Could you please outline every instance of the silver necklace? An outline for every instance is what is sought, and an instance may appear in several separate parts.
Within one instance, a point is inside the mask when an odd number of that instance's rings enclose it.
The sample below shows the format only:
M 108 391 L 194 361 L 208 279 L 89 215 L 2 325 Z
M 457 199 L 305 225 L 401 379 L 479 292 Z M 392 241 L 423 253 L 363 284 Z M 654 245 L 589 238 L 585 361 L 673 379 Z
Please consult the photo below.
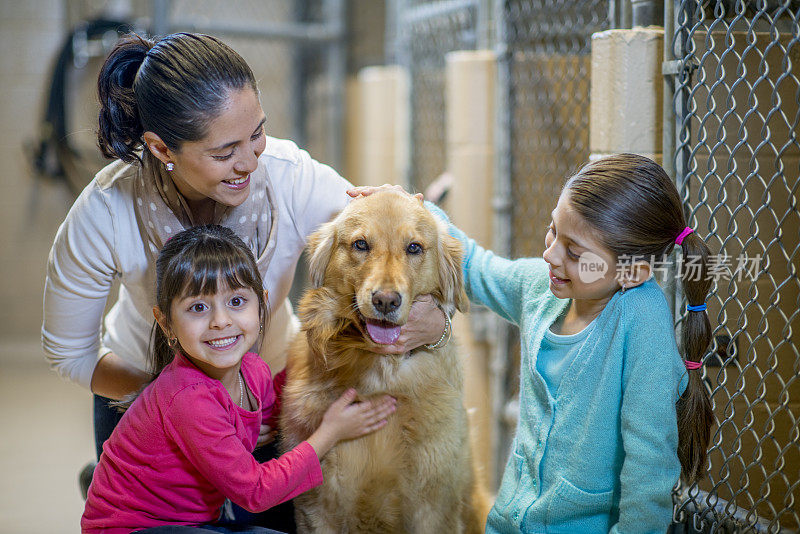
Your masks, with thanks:
M 237 375 L 238 381 L 240 388 L 240 393 L 239 406 L 243 408 L 244 392 L 244 387 L 241 373 L 240 371 Z

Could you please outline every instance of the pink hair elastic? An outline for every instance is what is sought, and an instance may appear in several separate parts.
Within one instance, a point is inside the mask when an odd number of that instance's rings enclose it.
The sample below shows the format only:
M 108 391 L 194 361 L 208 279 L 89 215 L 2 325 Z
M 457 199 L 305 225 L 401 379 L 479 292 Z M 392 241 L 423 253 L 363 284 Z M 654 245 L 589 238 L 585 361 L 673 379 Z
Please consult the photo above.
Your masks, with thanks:
M 681 245 L 686 237 L 694 231 L 693 229 L 687 226 L 677 237 L 675 240 L 675 244 Z
M 703 362 L 697 362 L 686 360 L 684 360 L 684 364 L 687 370 L 696 370 L 701 368 L 703 364 L 701 363 Z

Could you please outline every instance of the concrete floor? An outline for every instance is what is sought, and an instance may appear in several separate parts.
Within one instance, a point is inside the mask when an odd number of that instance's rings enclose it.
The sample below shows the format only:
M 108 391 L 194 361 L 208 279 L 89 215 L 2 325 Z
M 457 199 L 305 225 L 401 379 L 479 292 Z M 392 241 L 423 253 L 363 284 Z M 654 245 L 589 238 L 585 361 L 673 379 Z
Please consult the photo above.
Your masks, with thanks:
M 81 467 L 94 456 L 91 417 L 92 404 L 90 393 L 78 386 L 64 381 L 49 368 L 43 356 L 37 339 L 30 342 L 0 343 L 0 458 L 0 534 L 39 533 L 80 533 L 79 521 L 83 510 L 83 501 L 78 491 L 77 474 Z

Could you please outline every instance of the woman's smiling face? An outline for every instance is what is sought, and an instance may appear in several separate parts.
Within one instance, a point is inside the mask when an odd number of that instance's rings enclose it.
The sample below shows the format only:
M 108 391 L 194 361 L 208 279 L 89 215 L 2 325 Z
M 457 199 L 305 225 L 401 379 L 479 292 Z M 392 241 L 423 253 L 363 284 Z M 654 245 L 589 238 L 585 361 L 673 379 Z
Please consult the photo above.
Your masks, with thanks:
M 250 174 L 256 170 L 259 156 L 265 151 L 266 141 L 264 130 L 265 116 L 256 92 L 248 86 L 238 90 L 232 90 L 218 116 L 210 122 L 206 136 L 199 140 L 184 142 L 178 151 L 171 151 L 170 158 L 175 168 L 170 174 L 175 185 L 182 195 L 191 203 L 210 199 L 228 206 L 238 206 L 247 198 L 250 188 Z
M 608 299 L 621 287 L 617 279 L 616 262 L 616 255 L 599 241 L 597 234 L 570 206 L 568 192 L 563 192 L 560 197 L 557 205 L 552 214 L 552 221 L 549 226 L 545 240 L 546 249 L 542 256 L 550 268 L 550 289 L 556 297 L 593 300 Z

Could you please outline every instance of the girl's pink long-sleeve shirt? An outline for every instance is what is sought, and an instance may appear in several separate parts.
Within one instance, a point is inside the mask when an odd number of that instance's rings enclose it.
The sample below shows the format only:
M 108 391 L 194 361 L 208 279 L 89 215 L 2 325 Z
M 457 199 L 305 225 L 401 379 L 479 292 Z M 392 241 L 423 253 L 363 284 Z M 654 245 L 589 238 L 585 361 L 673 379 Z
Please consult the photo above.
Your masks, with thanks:
M 195 525 L 214 522 L 226 497 L 247 510 L 263 511 L 322 483 L 322 473 L 318 457 L 311 445 L 305 442 L 275 460 L 260 464 L 252 457 L 262 420 L 268 420 L 274 410 L 276 398 L 269 368 L 256 354 L 249 353 L 244 356 L 241 367 L 244 380 L 259 402 L 258 410 L 250 412 L 235 404 L 221 382 L 207 376 L 182 355 L 178 355 L 142 393 L 126 413 L 103 448 L 103 453 L 94 474 L 81 523 L 83 533 L 124 533 L 160 525 Z

